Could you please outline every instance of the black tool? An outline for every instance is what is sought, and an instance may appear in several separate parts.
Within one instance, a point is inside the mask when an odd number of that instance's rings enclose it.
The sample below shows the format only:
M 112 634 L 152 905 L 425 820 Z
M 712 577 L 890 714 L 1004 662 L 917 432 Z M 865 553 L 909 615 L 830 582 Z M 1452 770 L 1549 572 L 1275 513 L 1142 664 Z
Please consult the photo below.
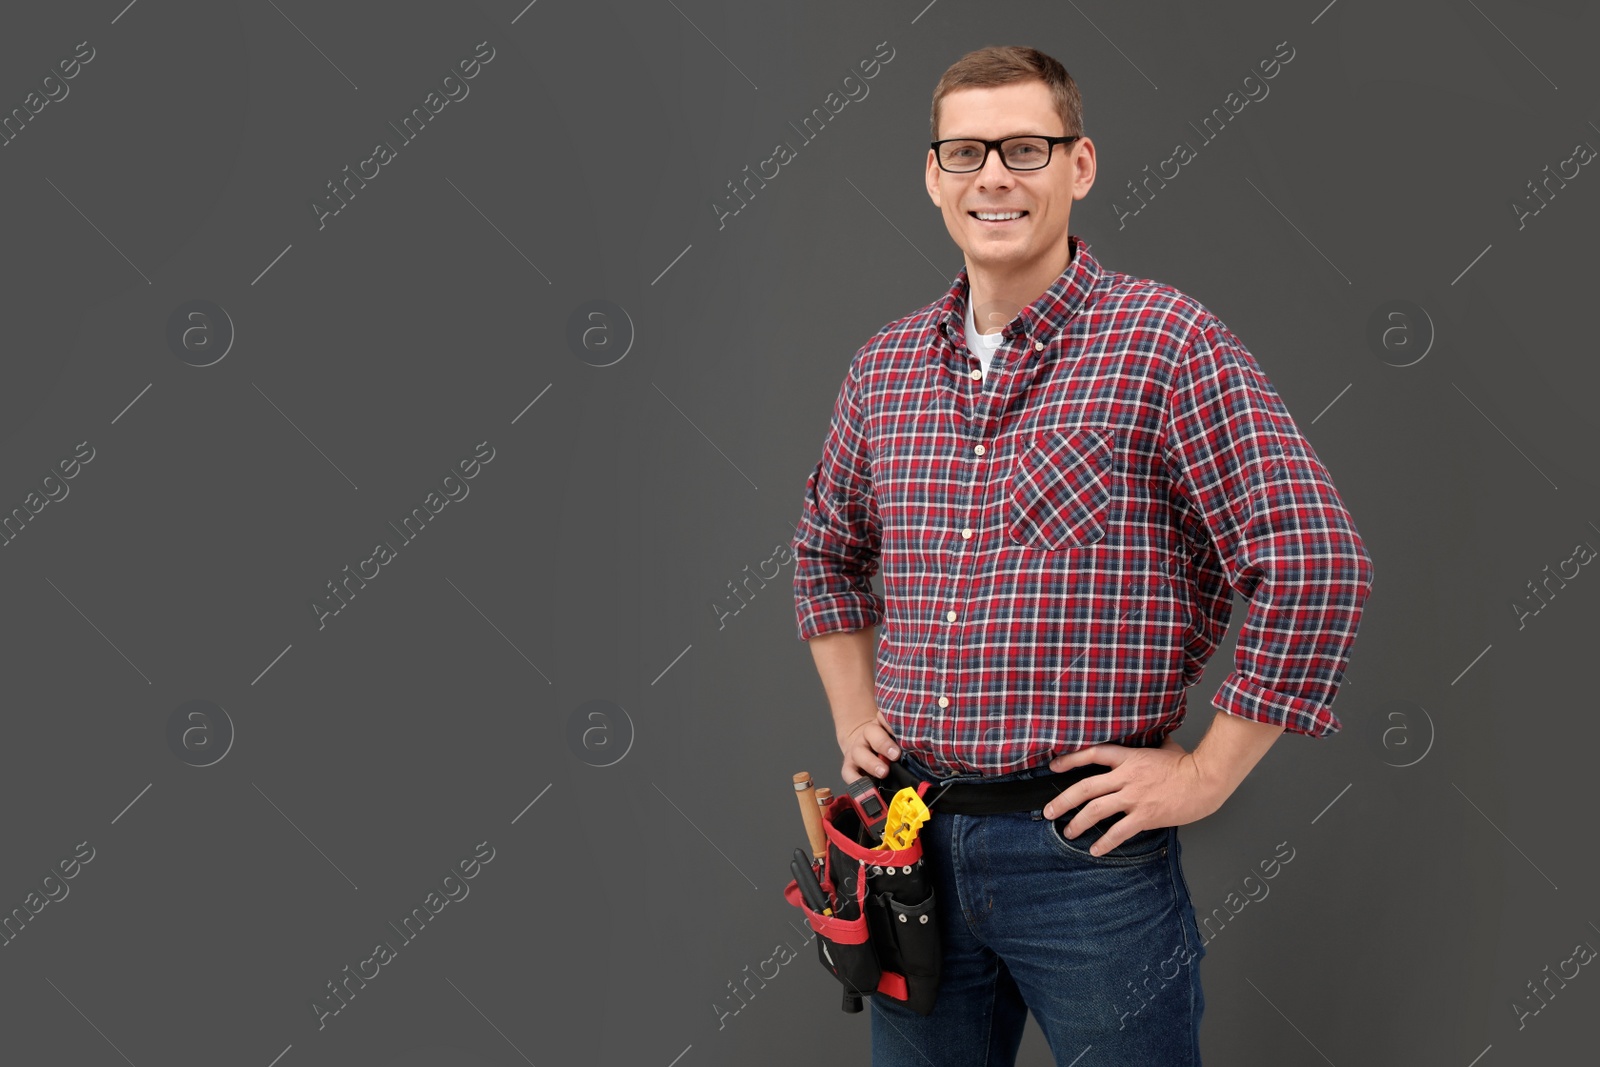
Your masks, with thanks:
M 847 784 L 847 792 L 851 803 L 860 816 L 863 825 L 868 832 L 877 831 L 886 820 L 888 808 L 871 777 L 864 775 Z
M 795 877 L 801 895 L 807 906 L 819 914 L 832 915 L 832 909 L 812 867 L 802 849 L 797 848 L 791 863 L 791 870 Z

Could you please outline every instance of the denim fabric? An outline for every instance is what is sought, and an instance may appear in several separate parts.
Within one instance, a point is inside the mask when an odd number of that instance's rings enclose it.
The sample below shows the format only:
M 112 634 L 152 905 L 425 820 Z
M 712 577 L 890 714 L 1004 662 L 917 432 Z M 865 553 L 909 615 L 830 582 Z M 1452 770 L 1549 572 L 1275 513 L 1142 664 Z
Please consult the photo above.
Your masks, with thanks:
M 1061 1067 L 1200 1067 L 1199 1030 L 1204 1004 L 1198 965 L 1205 952 L 1182 871 L 1177 827 L 1142 830 L 1107 855 L 1094 857 L 1087 851 L 1108 825 L 1102 821 L 1068 842 L 1060 833 L 1077 808 L 1051 821 L 1040 810 L 988 815 L 941 814 L 936 800 L 920 835 L 935 878 L 943 958 L 938 996 L 932 1015 L 923 1018 L 884 995 L 871 995 L 872 1067 L 1009 1067 L 1014 1064 L 1028 1011 L 1032 1011 Z M 931 780 L 930 799 L 944 781 L 907 752 L 899 761 L 921 779 Z M 1005 781 L 1051 773 L 1047 765 L 980 780 Z M 979 775 L 959 775 L 954 780 L 980 781 Z

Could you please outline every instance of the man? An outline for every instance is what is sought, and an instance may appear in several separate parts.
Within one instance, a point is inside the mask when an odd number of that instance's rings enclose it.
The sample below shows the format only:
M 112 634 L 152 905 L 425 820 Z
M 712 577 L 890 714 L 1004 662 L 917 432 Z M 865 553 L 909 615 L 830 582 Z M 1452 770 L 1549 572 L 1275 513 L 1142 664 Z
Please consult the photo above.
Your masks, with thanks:
M 1177 828 L 1215 812 L 1283 731 L 1326 737 L 1342 725 L 1330 710 L 1372 581 L 1371 561 L 1328 473 L 1250 353 L 1211 311 L 1175 288 L 1102 268 L 1068 227 L 1072 203 L 1087 196 L 1095 177 L 1095 144 L 1082 134 L 1081 96 L 1059 62 L 1031 48 L 989 47 L 964 55 L 935 89 L 925 186 L 966 262 L 944 298 L 884 327 L 852 359 L 794 539 L 798 636 L 808 641 L 832 709 L 846 782 L 870 774 L 886 791 L 930 779 L 933 816 L 920 832 L 934 881 L 943 957 L 937 1004 L 926 1018 L 881 993 L 871 996 L 875 1067 L 1012 1064 L 1031 1008 L 1061 1065 L 1199 1065 L 1201 940 L 1181 866 Z M 1168 737 L 1186 715 L 1185 693 L 1227 631 L 1234 590 L 1250 601 L 1231 670 L 1212 702 L 1219 712 L 1192 753 Z M 881 566 L 882 596 L 869 583 Z M 872 626 L 887 623 L 875 650 Z

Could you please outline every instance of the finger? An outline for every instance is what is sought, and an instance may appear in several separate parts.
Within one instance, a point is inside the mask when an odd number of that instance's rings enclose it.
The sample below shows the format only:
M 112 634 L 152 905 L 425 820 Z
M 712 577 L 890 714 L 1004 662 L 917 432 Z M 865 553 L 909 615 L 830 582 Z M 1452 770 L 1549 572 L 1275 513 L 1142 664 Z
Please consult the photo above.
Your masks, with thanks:
M 1134 827 L 1130 829 L 1124 829 L 1131 821 L 1130 817 L 1126 816 L 1118 821 L 1112 829 L 1105 832 L 1101 837 L 1089 850 L 1090 854 L 1097 857 L 1102 856 L 1119 847 L 1125 841 L 1144 828 L 1140 827 Z
M 1124 783 L 1123 779 L 1114 777 L 1115 772 L 1106 772 L 1077 782 L 1048 803 L 1044 809 L 1044 817 L 1053 819 L 1081 804 L 1118 791 Z
M 886 777 L 888 773 L 888 768 L 883 757 L 864 744 L 859 744 L 851 750 L 851 757 L 862 771 L 880 779 Z
M 879 721 L 871 725 L 865 733 L 869 735 L 867 739 L 875 753 L 885 756 L 891 759 L 898 759 L 901 751 L 892 734 Z
M 1109 743 L 1099 743 L 1053 758 L 1049 764 L 1051 769 L 1058 772 L 1087 764 L 1100 764 L 1114 767 L 1120 765 L 1127 757 L 1132 750 L 1125 746 Z
M 1087 803 L 1063 828 L 1064 835 L 1070 838 L 1074 838 L 1096 824 L 1121 812 L 1124 817 L 1116 822 L 1115 826 L 1119 828 L 1126 819 L 1126 803 L 1113 796 L 1102 796 Z

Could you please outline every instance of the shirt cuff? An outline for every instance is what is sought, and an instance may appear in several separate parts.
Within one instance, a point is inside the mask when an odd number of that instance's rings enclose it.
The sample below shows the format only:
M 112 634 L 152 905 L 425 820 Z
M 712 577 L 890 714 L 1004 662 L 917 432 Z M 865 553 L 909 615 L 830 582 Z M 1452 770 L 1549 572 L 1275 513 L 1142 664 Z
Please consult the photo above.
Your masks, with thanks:
M 1235 669 L 1227 677 L 1212 700 L 1212 705 L 1219 710 L 1264 724 L 1282 726 L 1286 731 L 1314 737 L 1328 736 L 1340 730 L 1343 725 L 1328 706 L 1306 699 L 1270 690 L 1250 680 Z
M 884 608 L 880 597 L 876 593 L 854 592 L 828 595 L 797 603 L 797 630 L 799 639 L 804 640 L 827 633 L 852 631 L 870 628 L 881 623 L 884 617 Z

